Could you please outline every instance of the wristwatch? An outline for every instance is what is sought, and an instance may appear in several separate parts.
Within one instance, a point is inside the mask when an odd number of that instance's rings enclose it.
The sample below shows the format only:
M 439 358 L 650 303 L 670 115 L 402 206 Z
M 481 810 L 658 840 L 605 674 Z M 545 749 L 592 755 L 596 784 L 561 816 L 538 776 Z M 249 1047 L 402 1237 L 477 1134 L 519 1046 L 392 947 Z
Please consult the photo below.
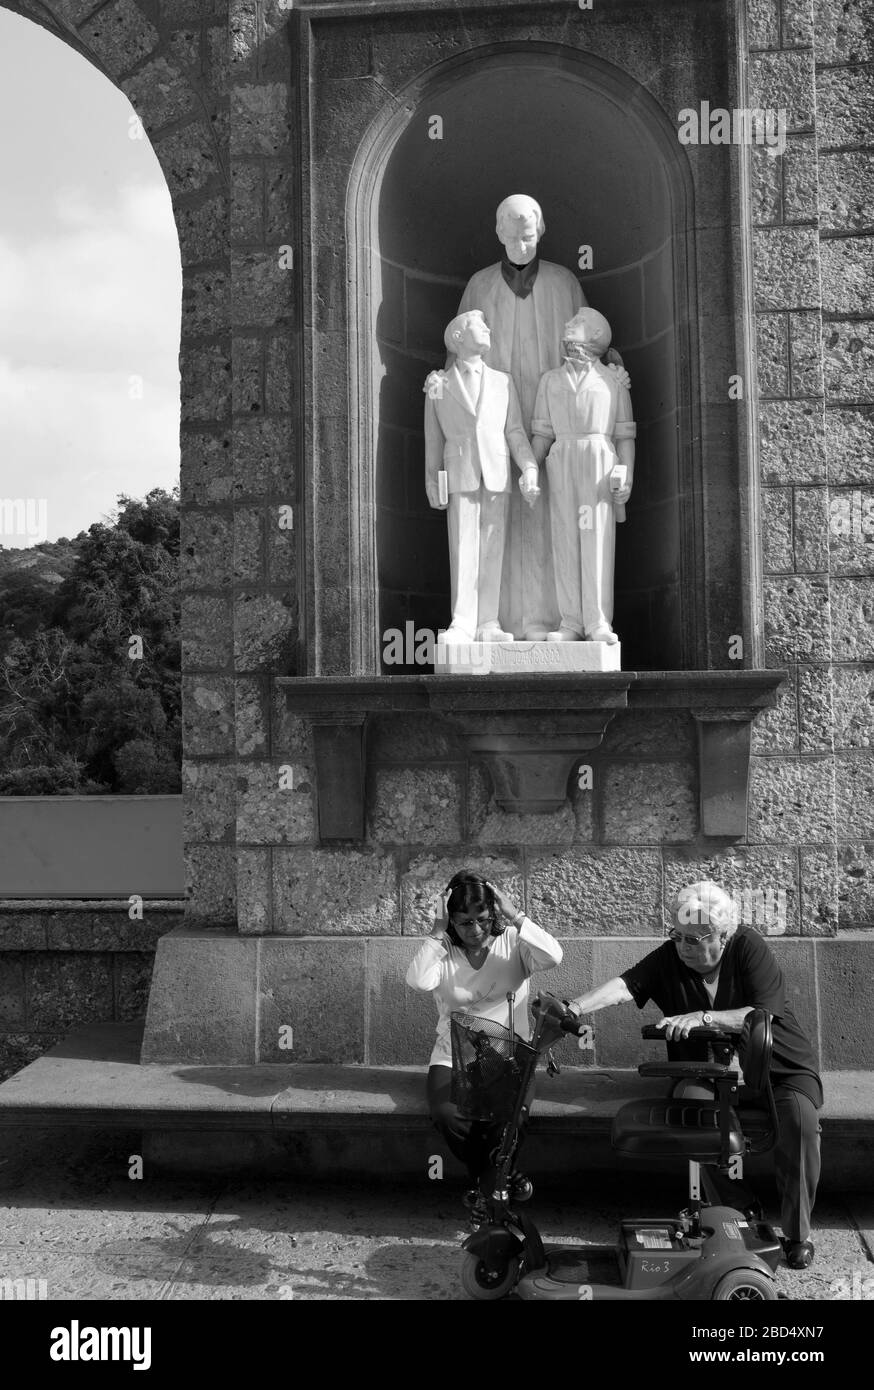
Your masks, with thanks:
M 702 1026 L 711 1026 L 713 1022 L 713 1015 L 709 1012 L 702 1012 Z

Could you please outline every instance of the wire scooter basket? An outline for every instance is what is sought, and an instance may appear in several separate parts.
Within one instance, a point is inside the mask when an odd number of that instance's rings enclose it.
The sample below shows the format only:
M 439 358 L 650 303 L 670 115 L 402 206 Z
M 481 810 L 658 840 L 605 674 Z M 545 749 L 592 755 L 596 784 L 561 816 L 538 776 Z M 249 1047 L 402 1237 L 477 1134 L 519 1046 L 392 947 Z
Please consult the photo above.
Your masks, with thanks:
M 504 1123 L 511 1120 L 525 1072 L 526 1064 L 536 1051 L 531 1045 L 514 1037 L 507 1028 L 492 1021 L 460 1012 L 451 1013 L 452 1081 L 452 1099 L 462 1116 L 468 1119 Z

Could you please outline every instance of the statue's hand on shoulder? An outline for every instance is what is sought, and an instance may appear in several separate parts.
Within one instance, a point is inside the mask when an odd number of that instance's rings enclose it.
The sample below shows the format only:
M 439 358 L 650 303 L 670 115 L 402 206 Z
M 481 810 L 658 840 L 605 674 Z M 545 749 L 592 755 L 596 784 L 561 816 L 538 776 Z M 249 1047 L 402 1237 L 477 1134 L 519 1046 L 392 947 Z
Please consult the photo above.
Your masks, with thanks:
M 618 352 L 611 347 L 607 352 L 602 360 L 604 365 L 610 370 L 616 374 L 619 384 L 629 390 L 631 389 L 631 379 L 624 367 L 622 359 Z
M 431 400 L 442 400 L 444 392 L 446 377 L 446 371 L 436 370 L 430 373 L 425 382 L 423 389 Z

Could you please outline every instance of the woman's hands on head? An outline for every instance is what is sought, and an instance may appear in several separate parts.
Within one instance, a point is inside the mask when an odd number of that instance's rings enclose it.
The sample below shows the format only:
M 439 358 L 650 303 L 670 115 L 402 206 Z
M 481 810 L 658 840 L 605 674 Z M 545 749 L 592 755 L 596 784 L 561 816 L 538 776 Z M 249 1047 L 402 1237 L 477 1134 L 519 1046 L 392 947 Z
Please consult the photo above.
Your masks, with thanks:
M 494 895 L 496 907 L 501 915 L 506 919 L 511 921 L 519 916 L 520 912 L 515 905 L 510 897 L 490 881 L 486 881 L 487 885 L 491 890 Z
M 519 928 L 524 917 L 524 912 L 517 908 L 511 897 L 488 880 L 481 880 L 493 896 L 496 917 L 501 917 Z M 450 924 L 449 919 L 448 904 L 456 880 L 453 880 L 449 887 L 438 896 L 433 925 L 429 935 L 436 940 L 448 938 Z
M 436 940 L 442 940 L 445 936 L 449 924 L 448 919 L 447 905 L 449 893 L 441 892 L 438 896 L 434 923 L 429 935 Z

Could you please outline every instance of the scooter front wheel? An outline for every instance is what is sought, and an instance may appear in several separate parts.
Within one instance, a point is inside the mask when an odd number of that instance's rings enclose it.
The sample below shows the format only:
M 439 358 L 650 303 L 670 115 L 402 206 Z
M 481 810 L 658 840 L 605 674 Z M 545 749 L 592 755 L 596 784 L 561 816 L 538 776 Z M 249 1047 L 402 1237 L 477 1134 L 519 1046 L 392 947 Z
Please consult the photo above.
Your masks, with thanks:
M 743 1300 L 766 1301 L 776 1300 L 778 1295 L 773 1283 L 765 1274 L 752 1270 L 735 1270 L 724 1276 L 715 1289 L 712 1296 L 714 1301 Z
M 518 1278 L 519 1260 L 513 1255 L 499 1269 L 490 1269 L 478 1255 L 468 1252 L 464 1257 L 461 1274 L 462 1285 L 469 1297 L 478 1300 L 497 1300 L 503 1298 L 512 1290 Z

